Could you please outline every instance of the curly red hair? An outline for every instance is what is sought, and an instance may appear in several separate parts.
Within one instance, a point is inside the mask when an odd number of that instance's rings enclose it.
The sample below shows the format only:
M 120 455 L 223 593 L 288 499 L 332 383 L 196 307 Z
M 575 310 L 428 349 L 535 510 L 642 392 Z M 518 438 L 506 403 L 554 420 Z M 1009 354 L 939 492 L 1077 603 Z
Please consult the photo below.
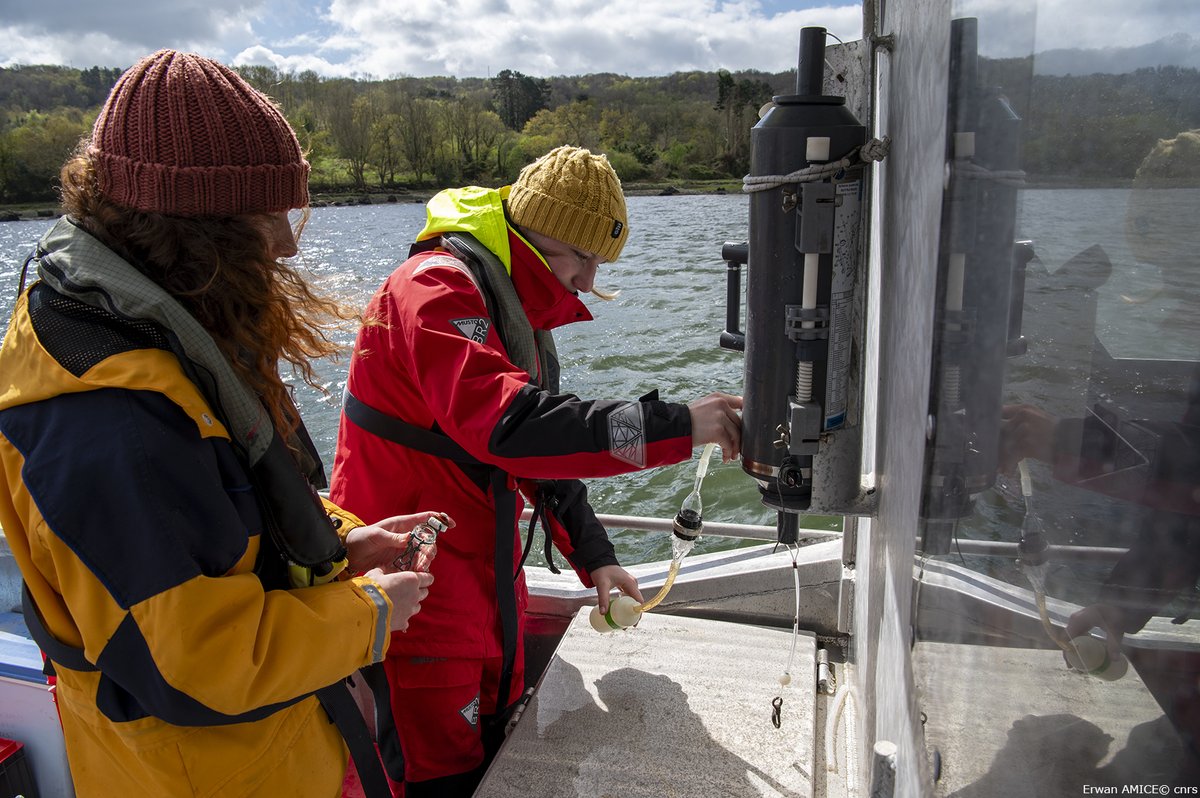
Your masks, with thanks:
M 355 317 L 335 301 L 316 295 L 296 268 L 270 257 L 269 217 L 260 213 L 229 217 L 183 217 L 135 211 L 112 203 L 100 193 L 91 159 L 82 149 L 65 164 L 61 174 L 63 207 L 79 224 L 178 300 L 206 329 L 242 379 L 259 394 L 274 423 L 286 437 L 298 427 L 299 419 L 290 391 L 279 375 L 281 360 L 291 364 L 292 372 L 319 389 L 310 361 L 337 354 L 342 348 L 331 339 L 331 332 Z

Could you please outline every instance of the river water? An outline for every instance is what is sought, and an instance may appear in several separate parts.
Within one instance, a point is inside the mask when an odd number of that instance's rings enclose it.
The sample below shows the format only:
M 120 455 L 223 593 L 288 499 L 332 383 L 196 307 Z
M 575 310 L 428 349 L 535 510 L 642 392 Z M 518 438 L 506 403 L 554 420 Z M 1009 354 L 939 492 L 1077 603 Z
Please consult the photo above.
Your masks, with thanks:
M 596 284 L 621 293 L 614 301 L 584 298 L 596 320 L 556 330 L 564 390 L 589 398 L 635 398 L 657 388 L 664 399 L 685 402 L 715 390 L 741 392 L 741 354 L 719 349 L 717 339 L 724 326 L 725 270 L 719 251 L 724 241 L 746 239 L 749 203 L 741 196 L 629 197 L 630 236 L 620 262 L 603 266 Z M 301 259 L 319 290 L 360 308 L 399 261 L 424 223 L 424 204 L 417 203 L 315 208 L 300 242 Z M 590 497 L 598 512 L 673 518 L 694 479 L 695 459 L 689 463 L 590 482 Z M 704 483 L 705 520 L 773 524 L 775 514 L 760 505 L 757 490 L 736 464 L 718 464 L 715 457 Z M 321 364 L 318 370 L 326 395 L 297 381 L 296 391 L 304 418 L 327 466 L 332 464 L 346 361 Z M 7 319 L 15 298 L 21 265 L 34 244 L 54 220 L 0 222 L 0 313 Z M 636 562 L 670 556 L 666 536 L 610 530 L 623 561 Z M 737 545 L 734 541 L 706 538 L 696 551 L 710 551 Z M 814 526 L 837 529 L 837 519 L 815 519 Z M 340 340 L 348 349 L 354 338 L 350 330 Z
M 725 316 L 725 268 L 719 254 L 723 242 L 746 240 L 748 219 L 748 200 L 736 194 L 629 198 L 630 237 L 620 262 L 602 267 L 597 285 L 622 292 L 613 302 L 586 297 L 596 321 L 565 327 L 555 333 L 563 368 L 562 388 L 586 398 L 633 398 L 657 388 L 664 399 L 685 402 L 715 390 L 739 393 L 742 377 L 741 355 L 717 347 Z M 1017 234 L 1033 239 L 1040 258 L 1033 269 L 1053 274 L 1069 257 L 1093 244 L 1101 244 L 1114 264 L 1113 277 L 1098 296 L 1097 331 L 1115 347 L 1136 355 L 1149 347 L 1174 357 L 1188 357 L 1196 342 L 1190 334 L 1163 337 L 1144 311 L 1130 314 L 1128 298 L 1154 295 L 1157 277 L 1139 269 L 1124 240 L 1124 222 L 1130 190 L 1023 190 Z M 404 254 L 425 220 L 423 203 L 316 208 L 302 238 L 300 260 L 320 290 L 360 307 Z M 599 512 L 672 518 L 691 486 L 696 460 L 675 466 L 589 482 L 592 502 Z M 774 524 L 774 513 L 761 505 L 756 487 L 737 464 L 713 464 L 704 483 L 705 520 Z M 321 363 L 319 373 L 327 394 L 297 384 L 302 413 L 327 464 L 331 464 L 346 363 Z M 10 314 L 23 260 L 52 219 L 0 223 L 0 314 Z M 1055 401 L 1040 388 L 1055 381 L 1064 364 L 1032 356 L 1009 363 L 1009 390 L 1021 401 Z M 619 552 L 626 563 L 669 557 L 667 537 L 611 530 Z M 1027 316 L 1027 330 L 1040 335 L 1064 335 L 1064 330 L 1046 332 L 1058 310 L 1043 306 L 1041 319 Z M 739 545 L 733 540 L 702 539 L 698 552 Z M 839 519 L 815 517 L 805 525 L 823 529 L 838 529 Z M 349 348 L 354 334 L 348 330 L 340 340 Z M 1169 297 L 1154 307 L 1169 314 Z

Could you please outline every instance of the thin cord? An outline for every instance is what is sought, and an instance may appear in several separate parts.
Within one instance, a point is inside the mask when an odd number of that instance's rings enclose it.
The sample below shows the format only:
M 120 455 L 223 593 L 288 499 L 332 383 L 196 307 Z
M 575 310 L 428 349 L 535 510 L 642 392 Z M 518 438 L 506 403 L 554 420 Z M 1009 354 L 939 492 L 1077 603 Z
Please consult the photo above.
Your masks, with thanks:
M 792 562 L 792 566 L 795 600 L 792 639 L 790 650 L 784 673 L 790 678 L 790 674 L 794 659 L 799 632 L 800 594 L 798 567 L 798 544 L 789 546 Z

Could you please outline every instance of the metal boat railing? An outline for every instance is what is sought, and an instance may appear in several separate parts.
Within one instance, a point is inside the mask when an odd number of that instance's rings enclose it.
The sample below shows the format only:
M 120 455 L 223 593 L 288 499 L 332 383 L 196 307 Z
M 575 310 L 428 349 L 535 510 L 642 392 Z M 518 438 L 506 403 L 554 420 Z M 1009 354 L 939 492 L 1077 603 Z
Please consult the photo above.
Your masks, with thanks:
M 1091 563 L 1113 563 L 1126 553 L 1127 549 L 1114 547 L 1074 546 L 1051 545 L 1046 552 L 1050 559 L 1060 562 Z M 707 536 L 775 542 L 777 534 L 775 526 L 705 521 L 703 534 Z M 597 518 L 605 527 L 650 532 L 672 532 L 673 519 L 598 513 Z M 959 539 L 953 543 L 955 553 L 976 556 L 993 556 L 1014 559 L 1018 557 L 1018 544 L 1014 542 Z M 800 539 L 813 542 L 842 537 L 842 532 L 836 531 L 800 528 Z M 522 522 L 528 522 L 533 511 L 526 507 L 521 516 Z

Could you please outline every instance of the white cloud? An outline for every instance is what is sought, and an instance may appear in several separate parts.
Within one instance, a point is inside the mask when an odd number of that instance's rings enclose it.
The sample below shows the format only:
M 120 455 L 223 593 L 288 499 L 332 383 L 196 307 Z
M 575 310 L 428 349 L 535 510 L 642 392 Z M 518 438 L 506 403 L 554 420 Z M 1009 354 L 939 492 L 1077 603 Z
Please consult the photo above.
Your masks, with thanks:
M 352 56 L 362 71 L 383 75 L 403 73 L 416 75 L 447 74 L 483 76 L 507 68 L 539 76 L 607 72 L 637 75 L 664 75 L 675 71 L 754 68 L 778 72 L 794 67 L 800 27 L 821 24 L 843 38 L 859 38 L 862 12 L 858 5 L 829 6 L 767 15 L 758 2 L 696 2 L 692 0 L 611 0 L 606 4 L 577 0 L 509 0 L 411 0 L 403 4 L 387 0 L 333 0 L 326 17 L 347 37 L 361 43 Z
M 1095 49 L 1128 47 L 1152 43 L 1172 34 L 1182 32 L 1200 36 L 1200 4 L 1194 0 L 957 0 L 953 4 L 953 15 L 979 17 L 980 53 L 996 57 L 1012 57 L 1060 49 Z
M 634 75 L 662 75 L 684 70 L 753 69 L 776 72 L 794 67 L 800 27 L 821 24 L 843 40 L 860 38 L 861 4 L 845 0 L 731 0 L 489 0 L 123 0 L 119 3 L 90 0 L 7 0 L 0 28 L 0 65 L 40 63 L 125 66 L 159 47 L 188 48 L 227 62 L 270 64 L 286 69 L 313 69 L 324 75 L 429 75 L 486 76 L 507 68 L 539 76 L 582 74 L 606 71 Z M 981 51 L 987 55 L 1019 55 L 1059 48 L 1100 48 L 1145 44 L 1177 31 L 1200 33 L 1200 3 L 1195 0 L 953 0 L 954 15 L 979 15 Z
M 1068 48 L 1123 47 L 1147 44 L 1178 32 L 1200 35 L 1200 4 L 1192 0 L 1141 0 L 1135 3 L 1128 0 L 1055 0 L 1039 4 L 1035 40 L 1037 51 Z
M 119 3 L 105 3 L 92 0 L 61 0 L 52 3 L 19 1 L 5 3 L 4 26 L 0 31 L 0 65 L 49 63 L 76 66 L 128 66 L 146 54 L 165 47 L 192 50 L 219 58 L 229 55 L 228 43 L 253 37 L 252 26 L 266 0 L 125 0 Z
M 169 36 L 209 40 L 223 35 L 231 24 L 240 25 L 246 18 L 255 14 L 265 0 L 174 0 L 170 2 L 150 2 L 146 0 L 128 0 L 118 3 L 107 3 L 82 0 L 58 0 L 54 2 L 10 2 L 5 4 L 5 22 L 15 27 L 30 27 L 74 35 L 92 32 L 106 32 L 133 41 Z
M 588 0 L 325 0 L 314 6 L 311 0 L 125 0 L 121 3 L 98 3 L 93 0 L 63 0 L 50 4 L 30 0 L 6 9 L 0 40 L 0 65 L 19 63 L 125 66 L 159 47 L 190 49 L 230 63 L 267 63 L 286 68 L 313 68 L 324 74 L 423 75 L 444 74 L 485 76 L 506 68 L 541 76 L 607 71 L 649 76 L 690 69 L 745 68 L 778 71 L 793 67 L 800 27 L 821 24 L 843 39 L 859 37 L 861 8 L 853 3 L 796 10 L 769 10 L 793 4 L 752 0 L 613 0 L 606 5 Z
M 230 59 L 230 63 L 238 66 L 249 65 L 262 65 L 274 67 L 282 72 L 290 72 L 299 73 L 310 70 L 327 77 L 350 77 L 352 73 L 351 69 L 341 64 L 334 63 L 315 55 L 281 55 L 261 45 L 255 45 L 239 52 Z

